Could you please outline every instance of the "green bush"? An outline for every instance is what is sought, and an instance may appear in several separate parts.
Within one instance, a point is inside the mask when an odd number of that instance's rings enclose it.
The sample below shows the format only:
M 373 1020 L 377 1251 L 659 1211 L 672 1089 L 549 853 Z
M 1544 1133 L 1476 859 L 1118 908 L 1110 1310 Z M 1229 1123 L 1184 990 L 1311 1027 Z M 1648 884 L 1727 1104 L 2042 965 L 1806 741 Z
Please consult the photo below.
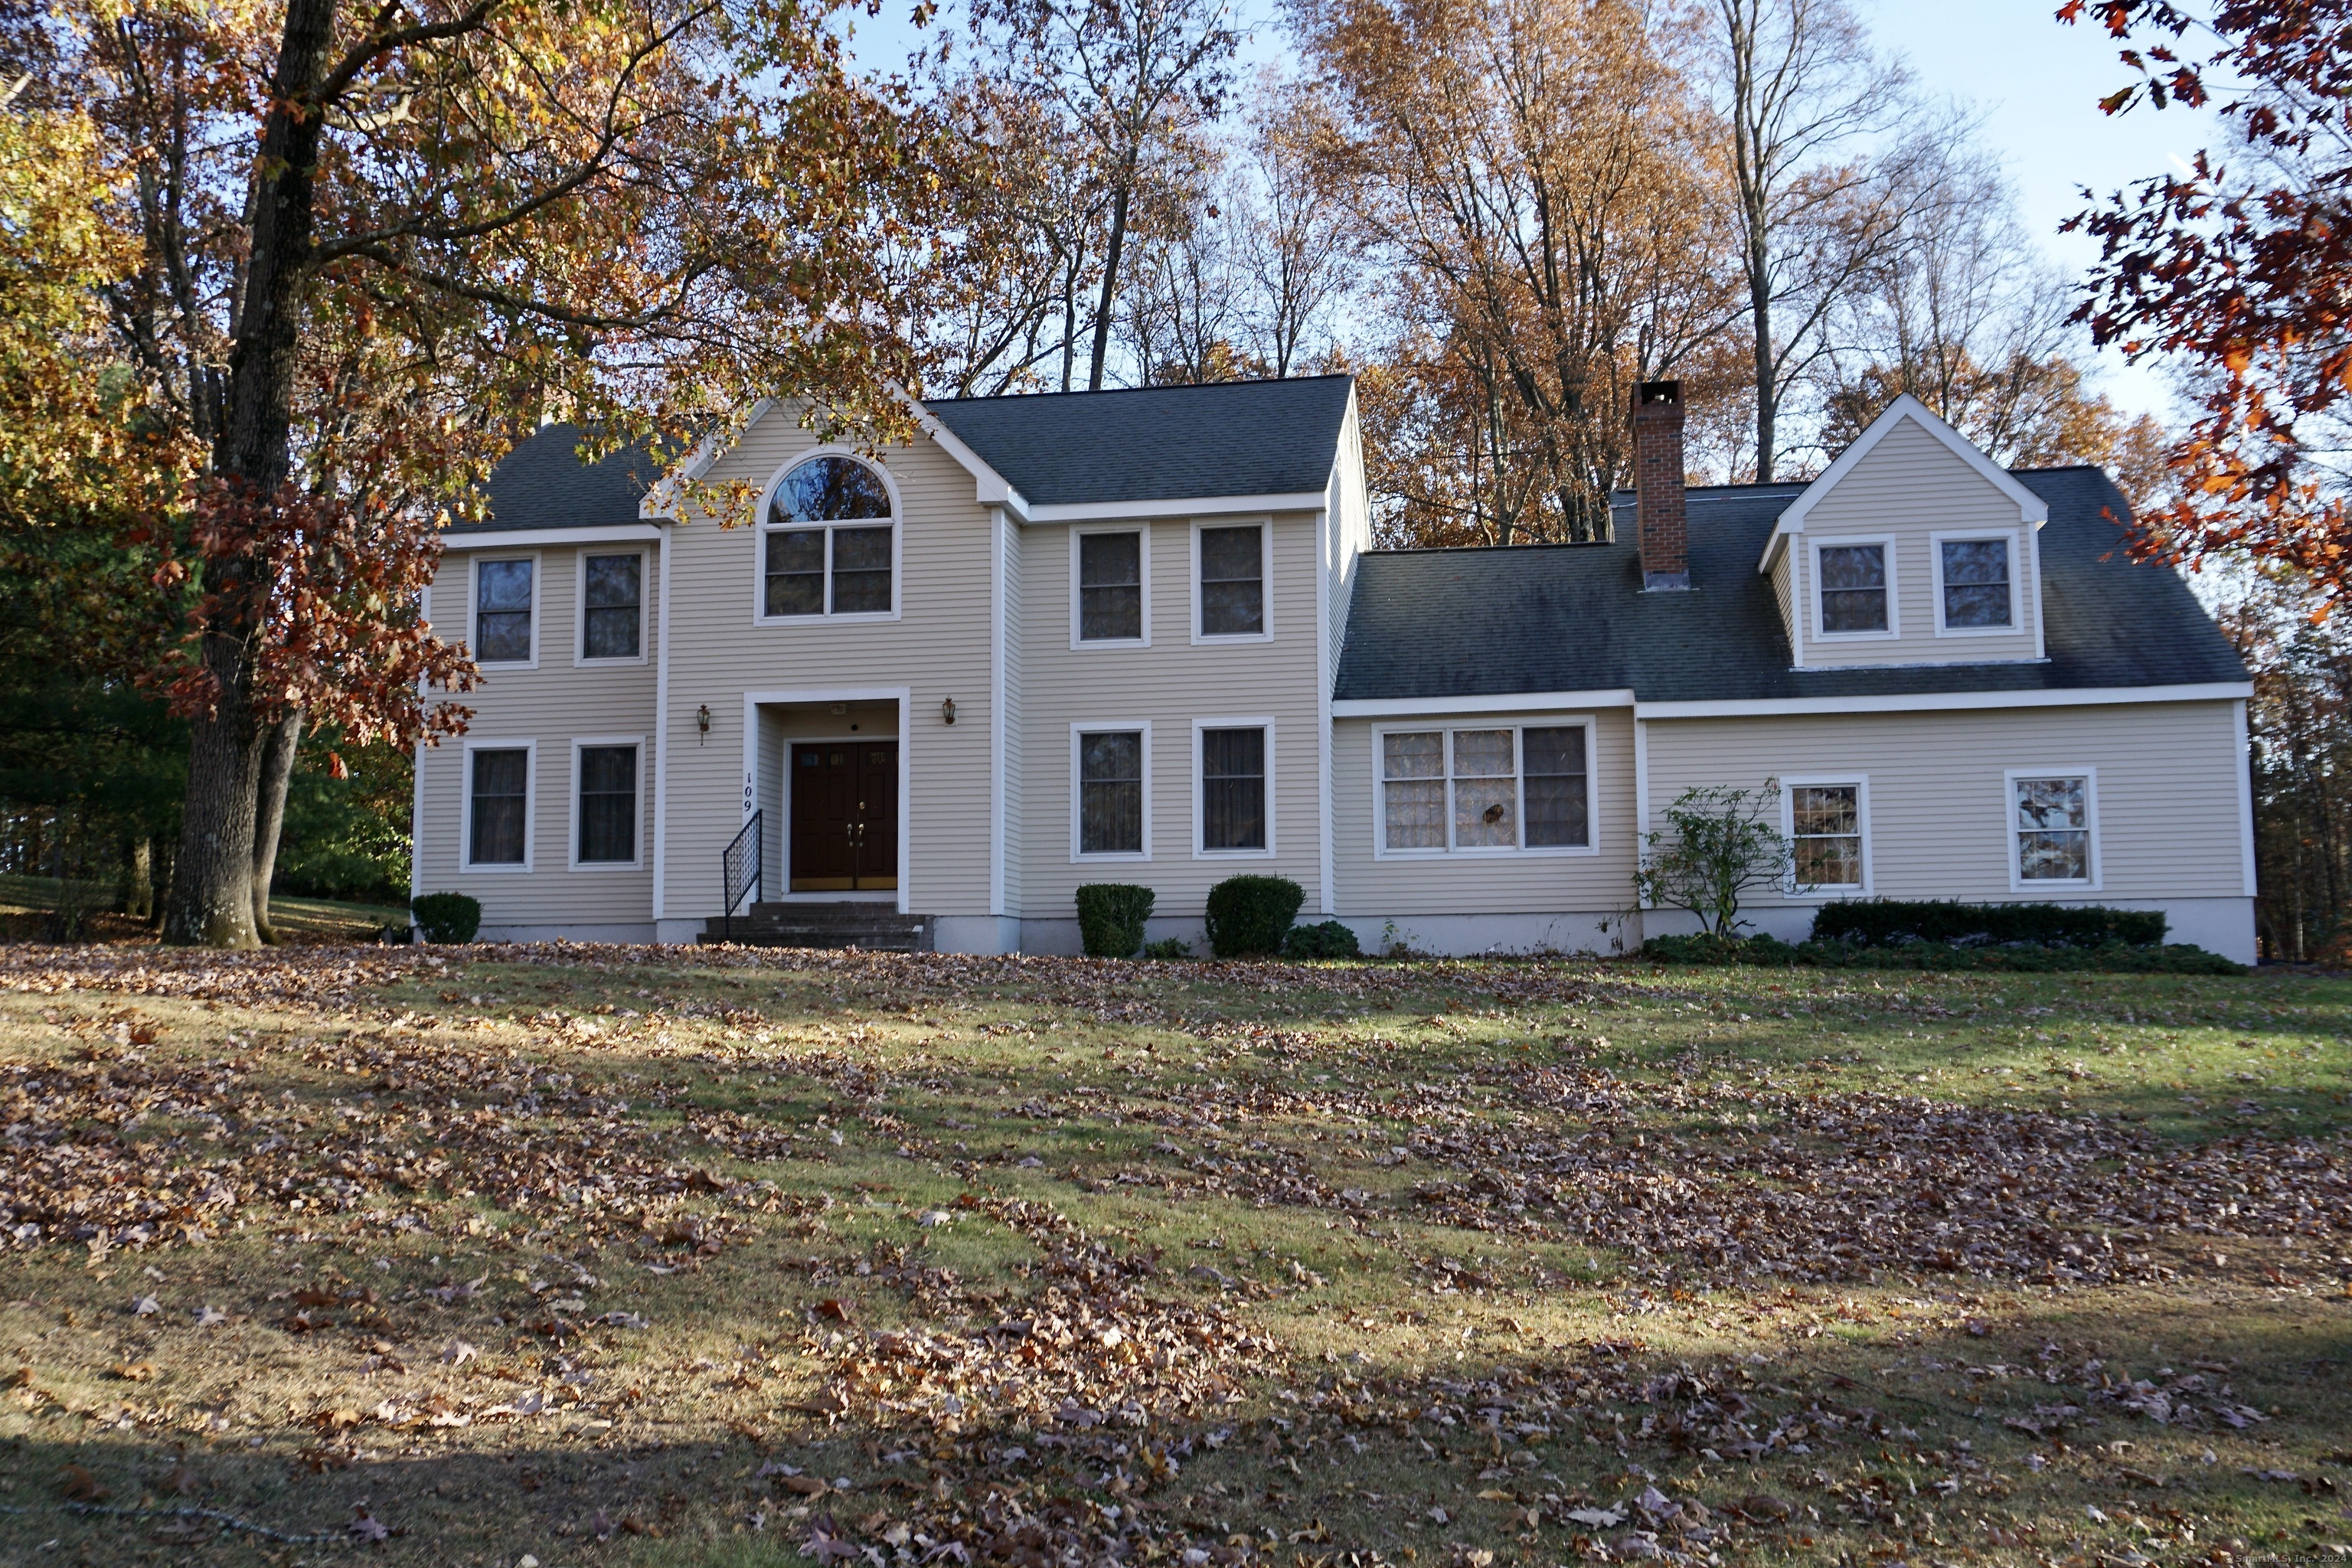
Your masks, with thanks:
M 1170 937 L 1145 944 L 1139 956 L 1150 960 L 1171 961 L 1189 960 L 1194 956 L 1192 944 L 1182 938 Z
M 1286 935 L 1282 949 L 1284 957 L 1299 960 L 1360 958 L 1362 952 L 1354 931 L 1341 921 L 1329 920 L 1312 925 L 1294 925 Z
M 1146 924 L 1157 897 L 1151 888 L 1119 884 L 1088 884 L 1077 888 L 1076 900 L 1084 951 L 1088 956 L 1123 958 L 1133 957 L 1143 945 Z
M 1658 937 L 1644 943 L 1641 956 L 1666 963 L 1947 972 L 2055 973 L 2093 972 L 2221 975 L 2243 973 L 2242 966 L 2206 950 L 2186 944 L 2129 944 L 2115 941 L 2093 946 L 1970 945 L 1915 942 L 1884 948 L 1841 941 L 1811 940 L 1793 945 L 1762 934 L 1744 941 L 1699 935 Z
M 1256 875 L 1229 877 L 1212 889 L 1206 903 L 1206 927 L 1212 952 L 1219 958 L 1277 954 L 1304 898 L 1304 889 L 1287 879 Z
M 478 900 L 456 892 L 438 892 L 412 899 L 410 906 L 425 941 L 437 943 L 461 943 L 472 942 L 480 927 L 481 909 Z
M 2021 942 L 2049 946 L 2097 947 L 2114 942 L 2138 948 L 2164 943 L 2168 923 L 2163 912 L 2032 903 L 1974 904 L 1943 900 L 1843 900 L 1824 904 L 1816 914 L 1811 935 L 1817 941 L 1839 941 L 1876 947 L 1921 942 L 1977 946 Z

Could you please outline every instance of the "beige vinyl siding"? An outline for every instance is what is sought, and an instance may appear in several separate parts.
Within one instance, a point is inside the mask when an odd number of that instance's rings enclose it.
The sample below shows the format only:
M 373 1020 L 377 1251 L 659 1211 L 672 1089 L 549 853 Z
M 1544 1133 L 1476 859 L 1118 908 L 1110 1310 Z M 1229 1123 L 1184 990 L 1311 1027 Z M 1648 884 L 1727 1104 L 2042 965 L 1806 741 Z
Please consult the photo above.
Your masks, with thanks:
M 1446 715 L 1439 718 L 1342 719 L 1334 724 L 1334 876 L 1339 915 L 1357 918 L 1612 911 L 1631 905 L 1636 840 L 1633 731 L 1630 709 L 1563 707 L 1555 712 Z M 1591 717 L 1591 807 L 1596 855 L 1530 854 L 1455 855 L 1378 858 L 1376 731 L 1403 728 L 1453 729 L 1538 724 L 1558 716 Z
M 473 710 L 467 734 L 423 752 L 416 884 L 422 891 L 456 890 L 481 900 L 485 926 L 642 923 L 651 919 L 654 759 L 656 668 L 653 659 L 578 666 L 580 547 L 478 548 L 462 537 L 445 556 L 430 594 L 429 615 L 441 637 L 470 640 L 471 560 L 537 556 L 538 664 L 536 669 L 488 667 L 476 689 L 455 699 Z M 466 740 L 534 742 L 530 871 L 467 871 L 462 868 Z M 635 868 L 569 869 L 572 845 L 572 742 L 582 737 L 635 737 L 640 751 Z M 593 554 L 643 552 L 643 649 L 651 656 L 658 636 L 660 548 L 649 540 L 585 547 Z
M 1784 548 L 1778 552 L 1771 573 L 1772 584 L 1782 623 L 1792 650 L 1797 647 L 1800 635 L 1793 595 L 1793 563 L 1796 552 Z
M 1003 778 L 1002 821 L 1005 826 L 1000 907 L 992 913 L 1015 913 L 1021 909 L 1025 869 L 1022 830 L 1026 806 L 1027 752 L 1024 722 L 1025 641 L 1024 628 L 1034 618 L 1023 569 L 1025 553 L 1017 523 L 1001 512 L 995 515 L 996 544 L 1003 583 L 1003 624 L 997 632 L 1003 662 Z
M 972 478 L 928 437 L 882 455 L 898 493 L 900 533 L 896 620 L 755 625 L 761 537 L 756 525 L 725 528 L 707 517 L 674 527 L 668 785 L 665 919 L 712 916 L 721 901 L 720 855 L 743 821 L 745 692 L 910 689 L 900 879 L 906 908 L 932 915 L 985 914 L 989 896 L 992 572 L 990 511 L 975 501 Z M 740 480 L 763 496 L 775 477 L 820 445 L 781 407 L 756 424 L 704 474 L 714 485 Z M 788 837 L 780 778 L 759 768 L 754 788 L 780 844 Z M 708 702 L 714 720 L 708 738 L 697 734 L 694 712 Z M 957 723 L 943 722 L 941 702 L 957 702 Z
M 1918 713 L 1647 721 L 1650 807 L 1655 824 L 1682 790 L 1699 784 L 1759 785 L 1769 776 L 1868 776 L 1871 894 L 1882 898 L 1990 900 L 2044 897 L 2064 901 L 2090 897 L 2080 887 L 2020 891 L 2011 886 L 2006 770 L 2095 768 L 2099 885 L 2095 896 L 2107 900 L 2243 896 L 2238 753 L 2232 704 L 2212 701 Z M 1817 901 L 1763 896 L 1758 903 Z
M 1785 542 L 1795 561 L 1795 608 L 1805 640 L 1802 663 L 1810 667 L 2027 659 L 2037 657 L 2039 605 L 2032 572 L 2035 558 L 2031 525 L 2021 522 L 2018 504 L 1916 421 L 1906 417 L 1890 429 L 1807 515 L 1804 531 Z M 2012 610 L 2019 627 L 2013 632 L 1937 636 L 1932 536 L 1978 530 L 2012 533 Z M 1847 538 L 1873 541 L 1892 535 L 1897 637 L 1824 639 L 1814 635 L 1818 625 L 1815 548 Z
M 1070 546 L 1066 527 L 1032 525 L 1022 530 L 1024 715 L 1023 867 L 1018 912 L 1028 919 L 1075 919 L 1075 889 L 1083 883 L 1120 882 L 1151 886 L 1157 892 L 1156 917 L 1199 916 L 1210 886 L 1235 873 L 1279 874 L 1301 883 L 1311 910 L 1319 898 L 1318 605 L 1318 513 L 1275 515 L 1266 598 L 1273 634 L 1270 640 L 1194 645 L 1192 522 L 1184 518 L 1146 523 L 1150 553 L 1150 647 L 1070 647 Z M 1150 861 L 1072 861 L 1072 723 L 1150 723 Z M 1271 812 L 1274 856 L 1194 858 L 1193 721 L 1198 719 L 1273 719 Z

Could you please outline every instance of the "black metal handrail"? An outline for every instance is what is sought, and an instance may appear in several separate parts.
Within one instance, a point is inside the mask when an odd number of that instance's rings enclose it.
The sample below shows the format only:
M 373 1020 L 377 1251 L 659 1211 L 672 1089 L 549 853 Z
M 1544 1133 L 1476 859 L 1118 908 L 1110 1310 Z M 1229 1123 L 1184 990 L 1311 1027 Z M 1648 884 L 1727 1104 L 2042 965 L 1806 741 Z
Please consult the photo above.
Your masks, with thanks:
M 726 902 L 722 914 L 722 940 L 731 942 L 731 916 L 745 893 L 762 886 L 762 811 L 755 811 L 722 855 L 722 879 Z

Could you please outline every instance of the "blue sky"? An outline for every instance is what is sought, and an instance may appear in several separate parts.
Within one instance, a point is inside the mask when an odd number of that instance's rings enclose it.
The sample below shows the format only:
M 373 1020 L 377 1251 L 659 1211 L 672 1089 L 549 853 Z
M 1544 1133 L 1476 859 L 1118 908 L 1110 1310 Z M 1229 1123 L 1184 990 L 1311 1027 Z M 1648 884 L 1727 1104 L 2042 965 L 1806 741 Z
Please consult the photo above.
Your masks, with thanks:
M 2060 224 L 2084 205 L 2077 191 L 2086 185 L 2103 195 L 2186 161 L 2214 132 L 2210 116 L 2141 109 L 2114 120 L 2100 112 L 2095 100 L 2130 79 L 2111 42 L 2095 26 L 2063 26 L 2053 19 L 2057 0 L 1851 0 L 1884 50 L 1905 58 L 1927 94 L 1968 104 L 1981 117 L 1980 138 L 2005 163 L 2025 226 L 2053 262 L 2077 276 L 2096 254 L 2090 241 L 2058 232 Z M 907 0 L 887 0 L 880 17 L 858 18 L 853 53 L 869 69 L 899 69 L 917 34 L 906 22 Z M 2100 367 L 2101 385 L 2119 405 L 2163 414 L 2171 401 L 2160 376 L 2110 362 Z M 1285 47 L 1268 0 L 1240 0 L 1249 25 L 1245 55 L 1251 60 L 1279 60 Z

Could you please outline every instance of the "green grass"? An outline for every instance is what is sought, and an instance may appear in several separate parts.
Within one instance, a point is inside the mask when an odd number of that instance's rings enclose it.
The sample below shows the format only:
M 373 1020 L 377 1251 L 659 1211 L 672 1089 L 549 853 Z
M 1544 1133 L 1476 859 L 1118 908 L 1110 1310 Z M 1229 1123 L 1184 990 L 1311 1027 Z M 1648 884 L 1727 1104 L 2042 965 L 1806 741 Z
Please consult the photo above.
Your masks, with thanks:
M 386 925 L 406 925 L 410 915 L 404 908 L 278 894 L 271 898 L 272 921 L 294 940 L 310 942 L 368 940 Z M 19 935 L 32 939 L 40 933 L 30 928 L 69 896 L 79 908 L 91 911 L 107 910 L 116 900 L 113 884 L 0 874 L 0 921 L 24 927 Z M 110 940 L 135 939 L 136 931 L 115 916 L 100 934 Z
M 238 1188 L 202 1246 L 46 1244 L 6 1255 L 0 1404 L 1 1557 L 248 1562 L 251 1536 L 157 1542 L 158 1518 L 72 1513 L 58 1478 L 79 1464 L 117 1508 L 205 1506 L 289 1534 L 348 1534 L 355 1505 L 403 1533 L 369 1550 L 400 1563 L 772 1563 L 836 1540 L 894 1568 L 952 1540 L 972 1562 L 1040 1563 L 1125 1532 L 1128 1561 L 1573 1562 L 1639 1526 L 1644 1489 L 1708 1510 L 1704 1542 L 1662 1521 L 1660 1549 L 1732 1561 L 2281 1562 L 2352 1542 L 2346 1515 L 2352 1207 L 2342 1183 L 2352 984 L 2317 977 L 1901 976 L 1585 964 L 1179 964 L 489 948 L 164 956 L 17 951 L 0 963 L 0 1068 L 38 1069 L 40 1090 L 0 1107 L 14 1200 L 107 1214 L 138 1191 L 109 1172 L 217 1169 Z M 1983 1250 L 1937 1263 L 1930 1230 L 1967 1221 Z M 2156 1422 L 2138 1383 L 2192 1417 Z M 530 1394 L 545 1414 L 483 1414 Z

